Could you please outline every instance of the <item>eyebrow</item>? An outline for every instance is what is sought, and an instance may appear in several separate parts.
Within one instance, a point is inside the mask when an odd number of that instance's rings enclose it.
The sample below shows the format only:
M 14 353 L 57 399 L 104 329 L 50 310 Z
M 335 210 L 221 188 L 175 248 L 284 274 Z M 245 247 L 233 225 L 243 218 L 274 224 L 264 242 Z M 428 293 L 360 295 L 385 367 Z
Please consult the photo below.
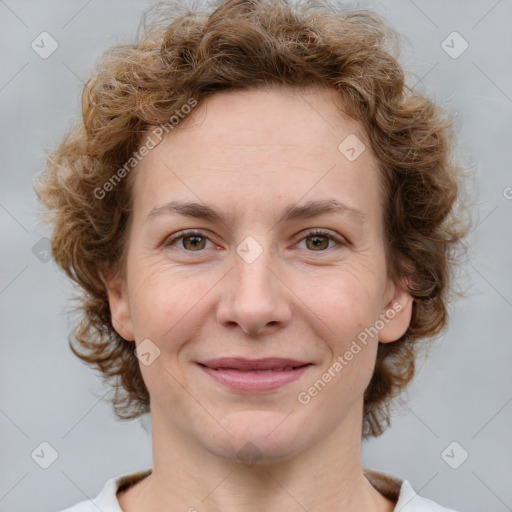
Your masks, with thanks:
M 353 207 L 347 205 L 335 199 L 327 199 L 323 200 L 310 201 L 303 205 L 291 204 L 286 207 L 277 223 L 300 219 L 307 219 L 329 213 L 341 213 L 353 218 L 355 220 L 364 223 L 366 216 L 363 212 Z M 220 222 L 226 224 L 228 220 L 221 212 L 206 204 L 191 202 L 172 201 L 167 203 L 153 208 L 148 214 L 145 221 L 160 215 L 169 215 L 174 214 L 207 220 Z

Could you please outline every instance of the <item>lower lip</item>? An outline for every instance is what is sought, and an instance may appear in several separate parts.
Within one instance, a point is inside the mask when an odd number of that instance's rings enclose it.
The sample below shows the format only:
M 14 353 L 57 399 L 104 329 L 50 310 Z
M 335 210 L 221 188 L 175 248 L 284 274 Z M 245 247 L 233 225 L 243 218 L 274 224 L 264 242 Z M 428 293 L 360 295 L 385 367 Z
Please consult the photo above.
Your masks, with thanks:
M 308 370 L 311 365 L 307 365 L 290 370 L 263 373 L 244 371 L 240 371 L 231 369 L 215 370 L 211 368 L 199 365 L 203 370 L 216 381 L 226 386 L 238 391 L 259 392 L 265 392 L 275 390 L 298 379 Z

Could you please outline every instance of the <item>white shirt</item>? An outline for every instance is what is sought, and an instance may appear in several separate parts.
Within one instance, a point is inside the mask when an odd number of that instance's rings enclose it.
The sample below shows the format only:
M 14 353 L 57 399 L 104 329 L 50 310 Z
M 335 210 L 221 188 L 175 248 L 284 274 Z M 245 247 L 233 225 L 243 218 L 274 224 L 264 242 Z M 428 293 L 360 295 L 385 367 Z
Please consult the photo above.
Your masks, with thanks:
M 410 483 L 406 480 L 402 480 L 395 476 L 388 473 L 381 472 L 367 468 L 363 468 L 363 472 L 374 488 L 390 499 L 396 502 L 394 512 L 457 512 L 452 509 L 446 508 L 430 500 L 417 495 Z M 123 512 L 121 508 L 116 495 L 119 490 L 133 485 L 151 473 L 151 469 L 141 472 L 119 475 L 108 480 L 101 491 L 94 500 L 88 500 L 80 502 L 60 512 L 104 512 Z

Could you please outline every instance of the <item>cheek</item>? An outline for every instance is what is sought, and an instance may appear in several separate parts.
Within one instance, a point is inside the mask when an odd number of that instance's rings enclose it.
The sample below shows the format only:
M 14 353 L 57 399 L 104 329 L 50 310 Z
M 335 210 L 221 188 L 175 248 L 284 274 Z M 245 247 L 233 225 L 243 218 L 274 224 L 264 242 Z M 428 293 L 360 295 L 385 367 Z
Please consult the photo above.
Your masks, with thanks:
M 342 348 L 367 327 L 374 323 L 380 312 L 380 296 L 382 292 L 378 286 L 378 281 L 373 274 L 364 275 L 362 279 L 360 274 L 346 271 L 342 271 L 316 281 L 304 288 L 304 301 L 315 315 L 324 327 L 327 337 L 332 345 Z
M 166 368 L 174 373 L 178 371 L 177 360 L 180 356 L 185 357 L 186 348 L 190 346 L 190 341 L 200 333 L 206 319 L 211 313 L 211 304 L 208 300 L 214 296 L 214 288 L 219 278 L 215 273 L 195 275 L 188 269 L 181 271 L 176 268 L 171 268 L 160 261 L 153 265 L 145 263 L 134 270 L 131 294 L 131 309 L 135 338 L 139 343 L 148 338 L 158 346 L 161 356 L 155 362 L 155 367 Z
M 309 411 L 312 415 L 322 417 L 326 423 L 336 424 L 345 413 L 361 400 L 373 374 L 378 344 L 378 337 L 372 338 L 368 333 L 369 327 L 373 326 L 380 313 L 377 288 L 362 285 L 361 281 L 351 276 L 343 276 L 335 283 L 326 284 L 325 293 L 321 295 L 316 288 L 311 289 L 309 303 L 314 305 L 313 311 L 317 320 L 318 329 L 317 336 L 323 340 L 323 347 L 326 352 L 318 372 L 311 381 L 306 383 L 299 400 L 307 400 Z
M 168 273 L 162 272 L 161 269 L 153 268 L 147 264 L 137 266 L 135 260 L 131 272 L 132 279 L 129 283 L 130 311 L 134 329 L 135 339 L 139 341 L 148 338 L 160 346 L 164 339 L 166 332 L 172 330 L 174 325 L 178 329 L 181 323 L 179 319 L 185 317 L 187 310 L 192 308 L 187 304 L 191 301 L 187 298 L 187 291 L 191 288 L 180 286 L 181 281 L 176 279 L 171 281 Z
M 315 318 L 314 324 L 318 326 L 316 334 L 323 342 L 328 354 L 322 361 L 321 379 L 328 390 L 322 391 L 323 397 L 318 403 L 326 399 L 333 400 L 341 405 L 348 396 L 361 396 L 368 384 L 373 372 L 378 344 L 378 338 L 370 328 L 374 325 L 381 311 L 379 281 L 375 275 L 371 274 L 362 279 L 360 273 L 350 272 L 341 272 L 334 278 L 324 281 L 322 287 L 319 282 L 304 289 L 306 300 Z
M 158 349 L 156 358 L 149 365 L 139 364 L 143 379 L 151 395 L 161 406 L 170 410 L 177 408 L 191 407 L 186 395 L 179 390 L 186 382 L 186 374 L 183 374 L 179 359 L 183 349 L 198 331 L 199 319 L 206 314 L 202 307 L 201 298 L 205 292 L 194 279 L 182 279 L 172 272 L 147 266 L 139 270 L 133 281 L 132 312 L 135 338 L 138 345 L 147 339 L 151 340 Z

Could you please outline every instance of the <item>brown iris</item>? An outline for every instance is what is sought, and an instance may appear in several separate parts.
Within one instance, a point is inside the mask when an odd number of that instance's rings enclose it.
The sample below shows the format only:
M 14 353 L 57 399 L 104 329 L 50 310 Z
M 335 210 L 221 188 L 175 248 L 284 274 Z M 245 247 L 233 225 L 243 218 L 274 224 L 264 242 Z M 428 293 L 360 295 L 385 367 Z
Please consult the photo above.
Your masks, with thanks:
M 196 235 L 188 235 L 190 236 L 183 237 L 183 246 L 188 250 L 190 250 L 195 251 L 196 249 L 200 249 L 199 250 L 204 248 L 205 241 L 205 237 L 200 236 Z M 187 245 L 187 241 L 189 242 Z
M 307 237 L 307 242 L 306 243 L 309 249 L 318 249 L 322 250 L 327 248 L 329 243 L 329 239 L 327 237 L 318 235 L 314 235 L 314 236 Z M 310 240 L 314 240 L 312 244 L 308 244 Z

